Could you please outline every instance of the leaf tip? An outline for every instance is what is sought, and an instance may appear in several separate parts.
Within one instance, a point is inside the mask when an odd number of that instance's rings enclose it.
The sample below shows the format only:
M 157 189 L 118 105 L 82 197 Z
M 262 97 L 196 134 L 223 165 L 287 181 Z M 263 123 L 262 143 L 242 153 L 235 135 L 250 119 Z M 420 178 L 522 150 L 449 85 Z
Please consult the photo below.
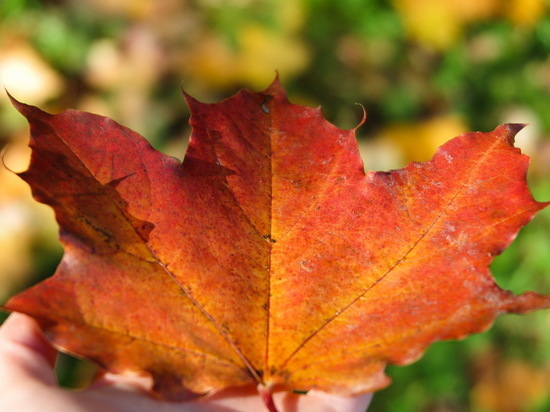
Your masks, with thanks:
M 189 94 L 184 88 L 181 88 L 181 91 L 187 104 L 189 104 L 190 101 L 196 101 L 196 99 Z
M 362 104 L 358 103 L 354 103 L 357 105 L 361 107 L 363 114 L 362 118 L 358 124 L 358 125 L 356 126 L 351 130 L 355 131 L 361 127 L 366 122 L 367 118 L 367 112 L 365 108 Z
M 501 136 L 511 145 L 513 145 L 515 141 L 515 137 L 517 133 L 527 126 L 527 124 L 521 123 L 508 123 L 500 126 L 495 129 L 499 136 Z
M 21 102 L 11 95 L 7 89 L 5 89 L 5 91 L 12 105 L 24 116 L 28 119 L 29 119 L 32 114 L 35 113 L 40 113 L 44 114 L 46 112 L 44 112 L 40 109 L 34 106 L 26 104 Z
M 279 95 L 286 98 L 287 94 L 280 80 L 278 72 L 276 72 L 276 76 L 272 82 L 268 87 L 268 88 L 263 91 L 262 94 L 277 95 Z
M 535 310 L 550 308 L 550 295 L 543 295 L 530 291 L 525 292 L 519 295 L 515 295 L 510 292 L 505 291 L 504 297 L 502 300 L 502 305 L 501 309 L 503 312 L 510 313 L 523 314 L 531 312 Z
M 23 103 L 19 102 L 6 88 L 4 90 L 13 106 L 18 110 L 20 111 L 19 108 L 22 104 Z

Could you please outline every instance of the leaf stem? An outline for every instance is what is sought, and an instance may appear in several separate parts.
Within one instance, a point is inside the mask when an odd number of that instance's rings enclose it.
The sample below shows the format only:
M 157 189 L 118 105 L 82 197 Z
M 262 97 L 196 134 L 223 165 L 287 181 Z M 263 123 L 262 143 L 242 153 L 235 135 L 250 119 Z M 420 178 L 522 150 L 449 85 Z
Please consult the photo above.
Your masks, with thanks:
M 261 382 L 257 387 L 258 392 L 264 404 L 269 412 L 278 412 L 273 399 L 272 387 L 268 385 L 269 386 L 265 386 Z

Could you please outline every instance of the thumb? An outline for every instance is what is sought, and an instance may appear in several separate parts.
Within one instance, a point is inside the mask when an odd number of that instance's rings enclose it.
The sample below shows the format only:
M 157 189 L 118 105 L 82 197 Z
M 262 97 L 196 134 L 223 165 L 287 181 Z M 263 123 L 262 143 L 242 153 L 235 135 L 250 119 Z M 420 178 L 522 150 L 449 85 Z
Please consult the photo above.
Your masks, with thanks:
M 25 379 L 32 379 L 47 384 L 56 385 L 56 380 L 53 368 L 57 352 L 50 345 L 40 331 L 34 320 L 26 315 L 18 313 L 12 313 L 0 328 L 0 366 L 0 386 L 11 384 L 14 380 Z

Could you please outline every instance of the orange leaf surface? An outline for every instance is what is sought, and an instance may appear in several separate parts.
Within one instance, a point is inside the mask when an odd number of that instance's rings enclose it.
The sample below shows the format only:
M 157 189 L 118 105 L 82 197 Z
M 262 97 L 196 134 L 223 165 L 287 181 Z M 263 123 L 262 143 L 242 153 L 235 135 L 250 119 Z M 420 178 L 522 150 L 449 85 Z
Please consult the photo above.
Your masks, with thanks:
M 431 342 L 486 330 L 498 314 L 550 307 L 550 297 L 530 292 L 517 296 L 496 286 L 487 266 L 512 241 L 519 229 L 548 204 L 534 201 L 525 182 L 528 158 L 512 145 L 520 125 L 504 125 L 489 133 L 467 133 L 444 144 L 430 161 L 387 172 L 364 172 L 353 130 L 340 130 L 323 119 L 320 110 L 291 104 L 277 80 L 261 94 L 244 90 L 217 104 L 202 104 L 187 95 L 193 130 L 187 154 L 182 163 L 153 149 L 144 138 L 104 117 L 70 110 L 54 116 L 22 103 L 13 102 L 31 124 L 33 154 L 29 169 L 20 175 L 31 185 L 35 199 L 54 207 L 65 254 L 54 276 L 9 300 L 5 308 L 34 316 L 57 348 L 87 357 L 113 372 L 142 372 L 152 375 L 155 391 L 165 399 L 188 399 L 226 387 L 255 384 L 291 390 L 320 390 L 349 396 L 379 389 L 390 383 L 383 370 L 387 364 L 407 364 L 417 359 Z

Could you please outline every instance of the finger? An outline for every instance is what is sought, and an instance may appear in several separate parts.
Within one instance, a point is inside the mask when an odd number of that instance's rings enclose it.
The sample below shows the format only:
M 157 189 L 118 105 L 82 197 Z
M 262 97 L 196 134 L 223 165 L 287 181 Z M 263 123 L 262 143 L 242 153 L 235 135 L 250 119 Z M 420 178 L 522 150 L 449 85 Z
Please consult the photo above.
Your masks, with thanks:
M 250 386 L 238 387 L 232 387 L 221 390 L 197 401 L 197 405 L 202 405 L 205 411 L 214 411 L 218 410 L 231 411 L 249 412 L 264 411 L 266 410 L 262 400 L 258 394 L 256 385 L 248 385 Z
M 101 388 L 107 386 L 109 386 L 131 391 L 138 392 L 147 393 L 151 391 L 153 385 L 152 380 L 150 377 L 140 374 L 115 374 L 101 370 L 94 379 L 92 383 L 89 387 L 92 388 Z
M 147 395 L 139 391 L 141 387 L 130 379 L 120 375 L 112 374 L 104 378 L 106 383 L 102 386 L 95 385 L 84 391 L 74 392 L 69 394 L 75 401 L 86 405 L 93 406 L 93 411 L 112 412 L 205 412 L 253 412 L 264 411 L 262 402 L 255 391 L 243 391 L 239 389 L 230 389 L 221 391 L 216 399 L 207 398 L 201 398 L 194 401 L 187 401 L 169 402 L 156 399 L 151 394 Z
M 345 396 L 338 396 L 319 391 L 311 390 L 305 395 L 296 394 L 291 392 L 277 391 L 273 393 L 274 402 L 280 412 L 306 412 L 310 411 L 321 412 L 366 412 L 372 398 L 372 393 L 365 394 L 351 397 Z M 203 405 L 207 405 L 213 407 L 225 407 L 232 411 L 264 411 L 265 408 L 255 386 L 246 386 L 248 387 L 231 388 L 225 389 L 209 396 L 200 401 Z
M 8 379 L 19 377 L 31 377 L 48 384 L 56 384 L 56 379 L 53 370 L 57 352 L 50 345 L 40 331 L 33 319 L 25 315 L 18 313 L 12 313 L 0 328 L 0 363 L 2 366 L 0 374 Z
M 342 411 L 349 412 L 365 412 L 369 405 L 373 394 L 371 393 L 355 396 L 338 396 L 319 391 L 311 390 L 305 395 L 298 395 L 291 393 L 284 393 L 278 401 L 276 393 L 275 395 L 275 401 L 282 406 L 281 410 L 287 412 L 300 412 L 307 411 L 330 412 L 338 412 Z

